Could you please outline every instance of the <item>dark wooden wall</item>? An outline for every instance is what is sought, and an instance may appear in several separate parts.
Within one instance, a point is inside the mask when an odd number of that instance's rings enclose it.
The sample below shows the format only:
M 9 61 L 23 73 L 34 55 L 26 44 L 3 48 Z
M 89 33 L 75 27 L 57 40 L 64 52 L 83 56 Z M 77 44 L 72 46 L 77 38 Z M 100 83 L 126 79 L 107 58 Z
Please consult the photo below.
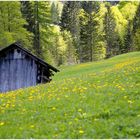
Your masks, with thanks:
M 33 59 L 32 59 L 23 52 L 20 50 L 15 49 L 8 52 L 2 56 L 0 56 L 0 93 L 25 87 L 33 86 L 37 84 L 37 65 Z

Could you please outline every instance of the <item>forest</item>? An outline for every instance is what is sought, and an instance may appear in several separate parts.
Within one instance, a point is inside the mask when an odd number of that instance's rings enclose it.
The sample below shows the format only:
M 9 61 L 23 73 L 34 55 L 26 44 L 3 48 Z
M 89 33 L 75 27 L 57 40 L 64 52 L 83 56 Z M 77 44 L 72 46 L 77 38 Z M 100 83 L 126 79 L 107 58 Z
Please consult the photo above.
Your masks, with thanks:
M 60 0 L 42 1 L 0 1 L 0 139 L 140 139 L 140 1 L 58 1 Z M 18 47 L 14 42 L 21 43 Z M 4 47 L 8 48 L 2 49 Z
M 136 1 L 109 1 L 111 2 L 103 1 L 24 1 L 4 2 L 0 1 L 0 44 L 1 48 L 6 46 L 16 41 L 20 41 L 26 48 L 44 60 L 56 66 L 65 65 L 70 65 L 80 63 L 95 61 L 112 57 L 113 56 L 133 51 L 140 51 L 140 2 Z

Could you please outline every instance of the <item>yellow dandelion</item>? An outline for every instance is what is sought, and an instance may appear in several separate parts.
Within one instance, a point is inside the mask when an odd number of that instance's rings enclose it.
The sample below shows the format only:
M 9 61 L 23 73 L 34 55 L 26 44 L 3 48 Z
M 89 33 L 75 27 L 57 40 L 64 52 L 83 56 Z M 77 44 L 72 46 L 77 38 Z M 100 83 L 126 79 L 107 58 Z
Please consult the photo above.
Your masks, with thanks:
M 57 109 L 54 107 L 52 107 L 52 110 L 55 111 Z
M 13 107 L 15 107 L 14 103 L 12 106 Z
M 134 101 L 128 100 L 128 103 L 132 104 L 133 102 Z
M 4 122 L 0 122 L 0 126 L 3 126 L 5 123 Z
M 85 132 L 83 130 L 79 130 L 79 133 L 82 134 Z
M 30 125 L 31 129 L 32 128 L 36 127 L 34 125 Z
M 82 109 L 78 109 L 78 112 L 82 112 Z

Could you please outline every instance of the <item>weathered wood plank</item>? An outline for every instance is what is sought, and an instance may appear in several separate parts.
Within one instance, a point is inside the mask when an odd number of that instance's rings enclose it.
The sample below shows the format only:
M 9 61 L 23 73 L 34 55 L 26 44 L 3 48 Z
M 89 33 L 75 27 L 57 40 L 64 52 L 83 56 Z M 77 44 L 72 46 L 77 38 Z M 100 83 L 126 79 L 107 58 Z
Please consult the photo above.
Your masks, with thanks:
M 37 72 L 37 65 L 34 60 L 33 60 L 29 58 L 25 58 L 25 55 L 20 51 L 19 53 L 16 49 L 15 51 L 7 53 L 6 57 L 2 58 L 0 58 L 0 92 L 5 92 L 11 90 L 13 90 L 25 87 L 33 86 L 37 84 L 36 78 Z
M 20 47 L 15 44 L 13 44 L 2 50 L 0 52 L 0 92 L 4 92 L 17 89 L 26 87 L 33 86 L 37 84 L 46 82 L 50 81 L 50 77 L 52 76 L 50 69 L 56 72 L 58 71 L 57 69 L 40 59 L 29 52 L 25 49 Z

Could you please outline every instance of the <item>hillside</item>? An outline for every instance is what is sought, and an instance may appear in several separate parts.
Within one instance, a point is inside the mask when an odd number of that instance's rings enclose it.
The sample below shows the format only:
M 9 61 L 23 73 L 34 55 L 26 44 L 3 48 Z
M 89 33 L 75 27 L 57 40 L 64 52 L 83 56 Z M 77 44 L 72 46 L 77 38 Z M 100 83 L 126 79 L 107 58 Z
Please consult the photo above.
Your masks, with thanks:
M 102 61 L 90 63 L 85 63 L 73 66 L 61 67 L 60 72 L 55 75 L 51 83 L 25 89 L 10 92 L 6 94 L 0 94 L 0 138 L 140 138 L 140 52 L 134 52 L 132 53 L 124 54 Z

